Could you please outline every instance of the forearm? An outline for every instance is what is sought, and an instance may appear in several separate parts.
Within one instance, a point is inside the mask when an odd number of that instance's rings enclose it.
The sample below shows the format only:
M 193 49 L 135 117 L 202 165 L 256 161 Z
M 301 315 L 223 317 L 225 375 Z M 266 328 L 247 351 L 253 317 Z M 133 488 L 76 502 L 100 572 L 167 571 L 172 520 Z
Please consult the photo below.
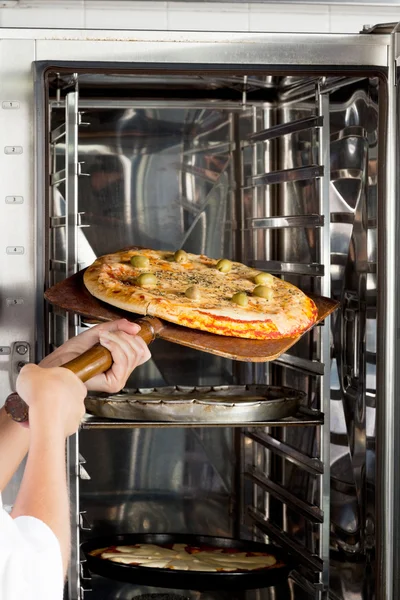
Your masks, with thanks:
M 15 518 L 19 516 L 34 516 L 49 526 L 56 536 L 60 544 L 65 575 L 67 569 L 70 552 L 70 529 L 69 506 L 67 487 L 65 457 L 65 442 L 62 432 L 56 427 L 45 427 L 37 435 L 32 435 L 25 472 L 11 516 Z
M 29 429 L 23 427 L 14 421 L 6 414 L 4 406 L 0 410 L 0 491 L 4 489 L 15 472 L 27 452 L 29 443 Z

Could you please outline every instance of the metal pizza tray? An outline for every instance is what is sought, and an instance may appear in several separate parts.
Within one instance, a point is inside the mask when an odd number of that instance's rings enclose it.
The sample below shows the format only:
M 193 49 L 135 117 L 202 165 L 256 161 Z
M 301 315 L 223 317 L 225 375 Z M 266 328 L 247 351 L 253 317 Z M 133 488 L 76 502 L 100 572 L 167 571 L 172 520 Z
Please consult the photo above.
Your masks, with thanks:
M 295 415 L 305 394 L 292 388 L 262 385 L 227 386 L 199 387 L 172 386 L 157 388 L 144 388 L 133 390 L 127 390 L 115 395 L 89 394 L 85 401 L 87 411 L 95 416 L 113 419 L 162 422 L 187 422 L 224 424 L 237 423 L 249 423 L 257 421 L 274 421 Z
M 166 533 L 158 534 L 149 533 L 145 534 L 129 534 L 111 535 L 99 538 L 95 538 L 83 543 L 81 548 L 86 557 L 88 568 L 90 572 L 115 580 L 165 588 L 206 591 L 217 590 L 235 590 L 258 589 L 269 587 L 286 581 L 294 565 L 293 560 L 280 548 L 274 545 L 251 541 L 228 538 L 187 534 L 172 534 Z M 271 554 L 277 559 L 279 566 L 270 568 L 239 572 L 208 572 L 190 571 L 161 568 L 151 568 L 143 566 L 120 564 L 90 555 L 91 551 L 115 545 L 133 545 L 142 543 L 165 545 L 183 543 L 193 546 L 203 546 L 230 549 L 236 549 L 247 552 L 265 552 Z

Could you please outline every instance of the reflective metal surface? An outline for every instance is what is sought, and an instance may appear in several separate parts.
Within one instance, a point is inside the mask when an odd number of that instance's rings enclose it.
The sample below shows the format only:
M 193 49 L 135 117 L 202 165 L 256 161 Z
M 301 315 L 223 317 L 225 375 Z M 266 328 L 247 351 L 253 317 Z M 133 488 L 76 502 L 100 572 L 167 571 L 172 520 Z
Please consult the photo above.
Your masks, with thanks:
M 271 428 L 237 438 L 231 428 L 106 429 L 103 422 L 81 432 L 79 450 L 86 461 L 80 484 L 79 508 L 92 528 L 85 536 L 111 531 L 181 531 L 229 534 L 240 529 L 244 536 L 274 540 L 292 548 L 300 567 L 286 588 L 239 596 L 248 600 L 327 598 L 328 591 L 314 585 L 326 581 L 327 533 L 331 529 L 331 548 L 340 554 L 340 568 L 333 564 L 329 594 L 339 600 L 366 599 L 374 584 L 368 566 L 373 559 L 375 510 L 374 426 L 376 387 L 376 279 L 378 120 L 379 80 L 367 76 L 274 75 L 285 45 L 286 64 L 328 64 L 326 53 L 335 58 L 334 64 L 386 64 L 386 46 L 382 36 L 356 36 L 346 50 L 335 36 L 314 37 L 319 53 L 308 36 L 267 37 L 261 43 L 250 35 L 241 51 L 231 49 L 236 36 L 229 33 L 217 52 L 211 34 L 184 34 L 180 47 L 162 32 L 157 48 L 146 33 L 140 33 L 136 45 L 138 60 L 175 63 L 183 48 L 189 61 L 194 58 L 194 41 L 202 41 L 202 56 L 208 64 L 264 61 L 270 65 L 269 76 L 230 72 L 222 75 L 198 73 L 131 73 L 79 72 L 78 174 L 78 203 L 75 223 L 78 266 L 86 266 L 98 255 L 133 243 L 237 258 L 276 271 L 305 290 L 319 293 L 322 279 L 332 284 L 332 296 L 344 301 L 341 312 L 332 320 L 332 332 L 317 326 L 282 359 L 271 365 L 241 365 L 157 342 L 152 348 L 153 360 L 136 371 L 128 387 L 262 383 L 291 386 L 306 393 L 309 408 L 331 408 L 331 525 L 324 518 L 324 504 L 327 500 L 329 415 L 323 438 L 320 420 L 305 428 Z M 49 270 L 52 283 L 64 277 L 66 265 L 66 227 L 65 188 L 61 177 L 52 201 Z M 76 71 L 72 69 L 66 74 L 48 73 L 50 124 L 56 143 L 51 172 L 62 172 L 66 147 L 62 139 L 67 79 Z M 53 40 L 38 39 L 38 59 L 94 57 L 91 33 L 66 33 L 62 41 L 55 32 Z M 110 582 L 93 580 L 94 598 L 133 597 L 161 590 L 135 590 Z M 69 329 L 63 314 L 50 313 L 49 344 L 60 343 Z M 123 35 L 118 46 L 120 59 L 128 55 L 129 34 Z M 273 172 L 280 174 L 275 181 L 258 181 L 256 177 Z M 325 107 L 315 102 L 317 87 L 326 96 Z M 80 591 L 71 591 L 71 600 L 77 600 Z M 247 470 L 247 479 L 239 477 L 242 468 Z M 328 367 L 332 377 L 321 380 Z M 330 119 L 318 120 L 328 110 Z M 346 560 L 357 556 L 357 564 Z
M 187 64 L 222 65 L 266 65 L 269 72 L 273 71 L 273 67 L 278 66 L 278 72 L 284 66 L 335 66 L 368 67 L 387 66 L 387 46 L 389 42 L 389 35 L 356 35 L 346 36 L 330 34 L 253 33 L 217 32 L 136 31 L 78 30 L 54 30 L 38 29 L 33 33 L 36 40 L 36 60 L 71 61 L 78 63 L 84 61 L 94 61 L 127 63 L 128 68 L 132 68 L 133 59 L 137 64 L 148 63 L 159 64 L 166 66 Z M 24 38 L 27 34 L 22 30 L 11 30 L 3 29 L 2 37 Z M 95 43 L 102 41 L 102 47 Z
M 367 409 L 368 397 L 373 398 L 376 392 L 376 279 L 373 273 L 376 256 L 376 171 L 378 144 L 377 80 L 372 80 L 355 89 L 350 87 L 330 96 L 331 161 L 331 181 L 329 193 L 331 264 L 330 271 L 333 296 L 341 300 L 341 310 L 333 318 L 333 345 L 331 356 L 332 375 L 329 383 L 331 388 L 331 456 L 332 468 L 330 492 L 332 517 L 331 526 L 331 547 L 359 557 L 358 571 L 368 578 L 370 588 L 366 589 L 361 578 L 355 579 L 351 589 L 338 582 L 336 574 L 331 579 L 331 595 L 336 598 L 352 598 L 356 590 L 359 598 L 369 598 L 369 589 L 374 587 L 369 565 L 374 544 L 375 521 L 374 504 L 375 458 L 374 454 L 375 408 Z M 259 462 L 259 448 L 263 441 L 256 433 L 253 438 L 257 443 L 250 464 L 261 488 L 268 487 L 269 497 L 263 499 L 257 490 L 252 502 L 258 509 L 252 516 L 262 530 L 287 545 L 294 544 L 276 527 L 277 523 L 300 543 L 316 549 L 316 531 L 305 517 L 306 506 L 293 502 L 292 492 L 301 499 L 313 503 L 321 492 L 318 480 L 305 473 L 293 459 L 293 451 L 318 457 L 319 432 L 315 429 L 297 431 L 286 429 L 269 431 L 269 447 L 273 458 Z M 274 238 L 261 237 L 256 228 L 258 263 L 273 264 L 304 289 L 315 289 L 316 281 L 293 275 L 302 270 L 299 263 L 292 276 L 286 265 L 300 257 L 312 264 L 316 261 L 320 242 L 314 229 L 288 228 L 280 226 Z M 320 372 L 317 354 L 311 354 L 306 341 L 302 340 L 285 357 L 270 366 L 272 380 L 302 387 L 309 395 L 310 406 L 319 401 L 317 384 L 309 375 Z M 316 184 L 294 184 L 277 189 L 269 203 L 276 207 L 273 215 L 300 215 L 318 213 Z M 316 141 L 311 132 L 303 131 L 300 135 L 283 138 L 281 146 L 281 162 L 274 163 L 283 169 L 300 166 L 313 160 L 312 148 Z M 298 108 L 283 109 L 281 120 L 285 122 L 304 121 L 315 108 L 311 101 Z M 260 474 L 267 467 L 269 476 L 278 486 L 275 494 L 271 494 L 271 482 L 262 481 Z M 314 330 L 310 337 L 315 339 L 311 347 L 316 348 L 320 330 Z M 342 557 L 344 571 L 352 572 L 353 566 Z M 263 220 L 252 218 L 247 223 L 262 224 Z M 288 447 L 288 453 L 281 453 L 281 444 Z M 302 552 L 301 546 L 293 546 L 295 551 Z
M 255 590 L 244 592 L 215 592 L 198 592 L 191 590 L 164 590 L 160 588 L 139 586 L 114 582 L 110 582 L 100 577 L 96 576 L 92 580 L 93 597 L 99 600 L 276 600 L 281 598 L 287 600 L 295 600 L 292 583 L 281 585 L 261 591 Z M 306 600 L 306 596 L 296 594 L 296 598 L 300 600 Z
M 222 429 L 205 431 L 192 429 L 131 429 L 114 431 L 106 430 L 82 432 L 80 450 L 86 461 L 85 468 L 92 479 L 81 482 L 81 510 L 85 511 L 91 526 L 90 536 L 107 533 L 154 532 L 198 533 L 207 531 L 212 535 L 232 535 L 232 520 L 234 516 L 234 499 L 232 495 L 232 482 L 235 458 L 232 452 L 232 430 Z
M 23 341 L 30 346 L 30 361 L 35 359 L 35 311 L 36 305 L 35 228 L 34 174 L 31 168 L 32 158 L 30 153 L 32 125 L 34 112 L 34 92 L 27 73 L 27 67 L 34 59 L 34 40 L 7 41 L 1 41 L 0 70 L 4 84 L 0 106 L 0 125 L 2 133 L 2 146 L 0 154 L 0 168 L 3 173 L 0 198 L 0 235 L 1 239 L 0 258 L 0 405 L 3 405 L 8 395 L 13 389 L 17 373 L 18 355 L 13 352 L 17 341 Z M 3 493 L 3 502 L 12 505 L 17 493 L 23 470 L 19 470 Z M 22 154 L 6 154 L 4 146 L 16 147 L 22 148 Z M 14 55 L 12 63 L 6 59 L 6 55 Z M 4 102 L 15 101 L 11 106 Z
M 200 425 L 222 424 L 226 425 L 258 421 L 275 421 L 295 416 L 305 395 L 297 391 L 278 387 L 255 386 L 219 386 L 190 388 L 185 386 L 164 387 L 152 389 L 126 390 L 117 395 L 107 396 L 89 394 L 85 402 L 87 411 L 96 416 L 125 420 L 152 421 L 158 424 L 164 422 L 186 423 L 191 422 Z
M 378 271 L 378 300 L 383 309 L 377 315 L 379 328 L 389 329 L 387 335 L 377 337 L 377 356 L 383 359 L 378 362 L 377 415 L 377 460 L 377 555 L 379 589 L 387 600 L 395 599 L 400 594 L 399 581 L 399 543 L 400 525 L 398 516 L 399 488 L 398 463 L 399 459 L 398 425 L 399 413 L 397 401 L 400 383 L 399 376 L 399 280 L 398 276 L 399 238 L 399 196 L 398 173 L 399 129 L 399 100 L 398 93 L 399 71 L 399 26 L 392 37 L 389 55 L 389 93 L 387 119 L 386 155 L 387 159 L 385 202 L 378 205 L 378 215 L 385 228 L 385 235 L 379 238 L 378 252 L 384 261 L 383 268 Z

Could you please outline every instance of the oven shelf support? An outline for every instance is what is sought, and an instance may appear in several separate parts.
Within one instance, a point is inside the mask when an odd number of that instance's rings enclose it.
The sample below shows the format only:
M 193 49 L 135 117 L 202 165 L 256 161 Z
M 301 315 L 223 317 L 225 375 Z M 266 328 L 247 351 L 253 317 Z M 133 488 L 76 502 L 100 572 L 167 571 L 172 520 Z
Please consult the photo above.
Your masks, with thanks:
M 78 177 L 82 174 L 81 165 L 78 160 L 78 128 L 82 123 L 78 108 L 79 93 L 78 86 L 78 74 L 73 74 L 69 80 L 64 102 L 65 122 L 52 131 L 50 135 L 50 142 L 53 150 L 52 171 L 50 179 L 52 206 L 50 213 L 50 254 L 49 261 L 51 268 L 51 272 L 63 277 L 68 277 L 72 275 L 78 270 L 77 237 L 80 224 L 80 217 L 78 209 Z M 83 595 L 80 578 L 80 557 L 79 553 L 80 531 L 83 517 L 79 510 L 79 477 L 90 478 L 83 466 L 83 460 L 79 453 L 79 440 L 77 434 L 68 439 L 67 450 L 67 460 L 69 475 L 69 489 L 71 513 L 71 557 L 68 573 L 68 591 L 70 600 L 80 600 Z M 69 313 L 63 319 L 63 331 L 57 332 L 65 338 L 61 342 L 77 334 L 78 320 L 77 315 Z M 62 254 L 56 256 L 52 253 L 54 232 L 60 228 L 64 230 Z M 56 147 L 63 152 L 64 162 L 61 169 L 56 169 L 58 156 L 56 152 Z M 59 190 L 61 185 L 65 185 L 64 198 Z M 50 340 L 54 345 L 57 340 Z
M 324 173 L 324 167 L 321 165 L 311 165 L 309 166 L 299 167 L 255 175 L 248 178 L 246 187 L 262 185 L 267 185 L 316 179 L 322 177 Z
M 320 392 L 321 404 L 320 408 L 325 414 L 324 424 L 320 429 L 321 438 L 320 443 L 320 459 L 324 466 L 324 471 L 322 475 L 319 490 L 319 504 L 324 516 L 324 520 L 320 527 L 320 556 L 323 562 L 323 568 L 321 580 L 324 590 L 329 588 L 329 556 L 330 534 L 330 367 L 331 363 L 330 318 L 328 316 L 321 329 L 321 361 L 324 365 L 324 373 L 320 379 Z M 320 213 L 326 224 L 330 223 L 330 201 L 329 197 L 330 185 L 330 133 L 329 94 L 322 91 L 320 81 L 317 90 L 319 116 L 324 120 L 319 129 L 318 160 L 320 164 L 325 165 L 324 175 L 318 180 Z M 320 282 L 321 294 L 327 297 L 331 296 L 330 264 L 331 258 L 330 232 L 328 227 L 319 229 L 320 241 L 319 245 L 320 251 L 320 260 L 326 267 L 326 271 Z
M 318 214 L 312 214 L 308 215 L 302 215 L 286 216 L 263 218 L 246 219 L 246 229 L 263 229 L 276 228 L 299 227 L 303 228 L 320 227 L 324 226 L 324 217 Z
M 323 116 L 313 116 L 292 121 L 283 124 L 279 124 L 252 134 L 248 136 L 247 141 L 249 143 L 255 143 L 263 141 L 267 141 L 282 136 L 295 133 L 309 129 L 323 126 Z
M 318 360 L 306 355 L 287 354 L 274 361 L 273 367 L 278 366 L 288 372 L 298 372 L 312 379 L 319 399 L 318 408 L 324 416 L 324 422 L 315 428 L 316 448 L 310 457 L 286 442 L 285 430 L 269 427 L 264 431 L 257 429 L 242 431 L 242 478 L 251 481 L 252 506 L 242 511 L 245 523 L 249 523 L 255 536 L 264 535 L 280 543 L 299 558 L 306 558 L 304 572 L 299 573 L 299 580 L 311 587 L 316 598 L 325 599 L 329 584 L 330 500 L 330 380 L 331 359 L 330 318 L 318 328 Z M 244 222 L 246 234 L 260 235 L 258 247 L 264 239 L 265 259 L 261 252 L 245 261 L 252 267 L 285 276 L 303 276 L 313 278 L 315 292 L 327 297 L 331 297 L 330 268 L 331 264 L 330 227 L 331 219 L 329 193 L 332 174 L 330 168 L 330 121 L 329 90 L 325 85 L 324 79 L 318 79 L 314 84 L 315 112 L 313 116 L 257 130 L 261 120 L 254 121 L 254 131 L 241 146 L 242 152 L 249 152 L 248 145 L 253 149 L 252 174 L 246 178 L 247 188 L 253 190 L 253 203 L 257 202 L 256 190 L 266 191 L 272 183 L 313 181 L 318 209 L 308 214 L 279 214 L 279 202 L 275 205 L 270 197 L 263 216 L 258 207 Z M 282 136 L 306 130 L 311 129 L 311 143 L 307 166 L 286 167 L 292 163 L 266 165 L 265 174 L 259 174 L 263 156 L 267 156 L 270 141 Z M 273 240 L 287 229 L 297 228 L 312 230 L 317 249 L 315 262 L 295 263 L 279 259 L 279 254 L 268 253 L 267 236 Z M 290 463 L 313 481 L 308 500 L 301 501 L 283 485 L 286 469 Z M 298 512 L 306 520 L 310 538 L 310 547 L 299 544 L 286 533 L 287 510 Z M 278 526 L 271 521 L 271 512 L 276 504 L 282 509 L 282 523 Z M 282 472 L 275 473 L 274 466 L 278 459 Z M 254 171 L 255 163 L 259 169 Z
M 317 475 L 322 474 L 324 470 L 324 465 L 319 459 L 311 458 L 281 441 L 277 440 L 272 436 L 262 431 L 246 431 L 246 436 L 271 451 L 285 458 L 289 461 L 310 473 L 310 474 Z
M 245 472 L 245 476 L 262 489 L 272 495 L 286 505 L 293 511 L 303 516 L 314 523 L 323 523 L 324 519 L 324 515 L 320 508 L 298 498 L 292 493 L 288 491 L 283 487 L 267 478 L 260 470 L 254 467 L 249 467 Z

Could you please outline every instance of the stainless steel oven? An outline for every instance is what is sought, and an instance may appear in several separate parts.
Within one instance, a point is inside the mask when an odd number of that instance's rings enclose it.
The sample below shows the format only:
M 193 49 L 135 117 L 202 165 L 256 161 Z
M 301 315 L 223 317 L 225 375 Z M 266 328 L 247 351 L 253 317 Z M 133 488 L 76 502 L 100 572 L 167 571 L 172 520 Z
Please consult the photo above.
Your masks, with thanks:
M 69 599 L 187 598 L 201 600 L 395 599 L 399 597 L 398 578 L 398 399 L 399 394 L 398 311 L 399 216 L 398 211 L 398 36 L 394 25 L 375 28 L 361 35 L 316 35 L 47 30 L 2 30 L 0 36 L 1 128 L 1 286 L 0 373 L 4 399 L 13 386 L 20 364 L 37 359 L 92 323 L 46 305 L 43 290 L 91 263 L 97 256 L 133 244 L 231 257 L 289 280 L 308 292 L 330 296 L 340 301 L 340 309 L 272 363 L 238 363 L 157 340 L 152 346 L 152 360 L 132 374 L 124 394 L 146 389 L 160 395 L 167 386 L 232 386 L 258 383 L 289 387 L 306 393 L 300 412 L 289 420 L 254 425 L 240 422 L 218 427 L 202 422 L 167 423 L 161 418 L 141 423 L 86 416 L 80 434 L 71 440 L 68 450 L 73 528 L 72 558 L 65 597 Z M 188 533 L 230 536 L 276 543 L 291 553 L 297 565 L 286 585 L 238 593 L 159 589 L 150 582 L 146 588 L 89 575 L 79 550 L 80 542 L 99 534 L 123 532 Z M 6 501 L 12 504 L 20 472 L 6 492 Z

